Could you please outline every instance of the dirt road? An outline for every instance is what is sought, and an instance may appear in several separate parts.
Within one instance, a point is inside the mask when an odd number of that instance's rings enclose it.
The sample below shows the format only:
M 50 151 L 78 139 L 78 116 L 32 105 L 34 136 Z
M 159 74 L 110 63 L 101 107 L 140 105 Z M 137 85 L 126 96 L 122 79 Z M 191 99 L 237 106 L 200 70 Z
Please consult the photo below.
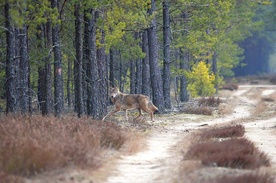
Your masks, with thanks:
M 268 85 L 262 86 L 254 86 L 240 86 L 237 91 L 229 92 L 225 97 L 226 105 L 233 109 L 233 113 L 221 116 L 208 117 L 199 115 L 175 114 L 165 115 L 161 117 L 157 117 L 155 124 L 164 126 L 162 128 L 158 128 L 158 130 L 154 130 L 147 140 L 147 146 L 146 150 L 130 156 L 121 156 L 112 170 L 111 173 L 106 182 L 109 183 L 148 183 L 173 182 L 177 181 L 178 164 L 183 158 L 181 151 L 183 151 L 183 142 L 187 141 L 187 146 L 192 139 L 187 138 L 190 133 L 199 129 L 206 125 L 210 126 L 222 123 L 227 123 L 233 121 L 244 124 L 246 131 L 246 137 L 255 143 L 261 151 L 265 152 L 271 160 L 273 169 L 276 169 L 276 145 L 275 140 L 276 132 L 275 128 L 276 124 L 276 118 L 274 113 L 274 103 L 270 104 L 270 109 L 265 109 L 258 115 L 254 114 L 258 104 L 263 98 L 275 95 L 276 87 Z M 269 110 L 271 114 L 264 114 Z

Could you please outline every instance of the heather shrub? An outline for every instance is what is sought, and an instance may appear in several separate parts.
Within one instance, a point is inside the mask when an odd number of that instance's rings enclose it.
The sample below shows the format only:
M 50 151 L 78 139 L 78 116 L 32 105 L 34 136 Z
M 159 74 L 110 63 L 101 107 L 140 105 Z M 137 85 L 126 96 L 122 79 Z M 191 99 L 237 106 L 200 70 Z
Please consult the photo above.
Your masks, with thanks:
M 185 157 L 189 159 L 197 159 L 201 160 L 202 164 L 204 165 L 211 166 L 209 165 L 215 166 L 235 168 L 248 169 L 253 169 L 258 168 L 261 166 L 269 166 L 269 161 L 266 155 L 260 152 L 255 148 L 254 144 L 246 139 L 239 139 L 233 138 L 235 139 L 230 139 L 222 141 L 210 141 L 208 142 L 195 144 L 190 147 Z
M 195 107 L 189 106 L 191 107 L 187 107 L 181 110 L 181 111 L 186 113 L 189 114 L 197 114 L 208 115 L 212 115 L 212 109 L 208 107 L 204 106 L 203 107 L 201 106 Z
M 104 122 L 106 123 L 99 125 L 100 130 L 101 128 L 100 140 L 101 146 L 111 148 L 113 148 L 117 150 L 121 148 L 127 139 L 126 135 L 123 132 L 122 128 L 117 125 L 113 123 L 108 123 Z
M 0 119 L 0 171 L 13 174 L 24 175 L 32 175 L 47 170 L 63 167 L 68 165 L 85 166 L 90 165 L 88 166 L 96 168 L 100 163 L 100 152 L 102 148 L 112 148 L 119 149 L 126 140 L 123 135 L 124 131 L 119 127 L 114 124 L 95 121 L 85 118 L 73 118 L 75 117 L 62 118 L 35 116 L 31 117 L 15 116 L 17 117 L 9 116 Z
M 239 125 L 239 124 L 237 125 L 233 125 L 222 127 L 207 129 L 202 131 L 201 135 L 200 135 L 202 139 L 219 138 L 227 138 L 238 137 L 242 137 L 244 135 L 245 131 L 245 129 L 243 125 Z
M 237 90 L 239 86 L 237 85 L 239 84 L 234 83 L 231 83 L 223 85 L 222 89 L 227 90 L 234 91 L 232 90 Z
M 274 183 L 273 177 L 267 173 L 263 174 L 257 173 L 248 173 L 250 174 L 245 174 L 238 176 L 225 176 L 217 178 L 215 181 L 212 182 L 216 183 L 222 183 L 220 182 L 227 183 Z
M 0 183 L 23 183 L 25 182 L 23 178 L 18 176 L 10 175 L 6 173 L 2 172 L 0 172 Z
M 221 102 L 219 98 L 211 97 L 202 97 L 199 101 L 199 103 L 198 101 L 199 106 L 205 106 L 214 107 L 218 107 L 220 103 Z

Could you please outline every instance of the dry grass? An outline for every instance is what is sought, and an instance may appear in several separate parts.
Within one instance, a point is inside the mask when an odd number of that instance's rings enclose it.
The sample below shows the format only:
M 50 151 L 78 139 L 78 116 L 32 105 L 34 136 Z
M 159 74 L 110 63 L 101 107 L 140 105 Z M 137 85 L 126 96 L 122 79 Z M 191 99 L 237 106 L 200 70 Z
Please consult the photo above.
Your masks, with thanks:
M 261 166 L 268 166 L 270 165 L 269 161 L 267 157 L 264 153 L 259 152 L 256 148 L 253 143 L 246 139 L 239 139 L 233 138 L 235 139 L 230 139 L 222 141 L 211 141 L 192 145 L 185 156 L 185 158 L 190 159 L 196 159 L 201 160 L 203 165 L 210 166 L 214 166 L 234 168 L 245 169 L 255 169 Z
M 80 118 L 68 117 L 59 119 L 54 117 L 49 117 L 35 116 L 31 117 L 17 116 L 9 116 L 0 118 L 0 172 L 5 173 L 2 175 L 10 174 L 24 176 L 29 176 L 48 170 L 52 170 L 70 165 L 81 166 L 79 167 L 86 166 L 97 168 L 100 164 L 100 150 L 111 148 L 117 150 L 123 147 L 127 139 L 126 131 L 114 123 L 94 121 L 87 118 Z
M 218 107 L 221 102 L 220 98 L 210 97 L 204 97 L 200 99 L 199 102 L 199 106 L 203 106 L 214 107 Z
M 238 176 L 223 176 L 219 178 L 218 178 L 214 181 L 211 182 L 216 183 L 222 183 L 220 182 L 227 183 L 261 183 L 274 183 L 274 181 L 271 175 L 266 173 L 265 174 L 257 173 L 248 173 L 250 174 L 245 174 Z
M 25 182 L 23 178 L 18 176 L 12 175 L 6 174 L 8 173 L 0 172 L 0 183 L 21 183 Z
M 245 131 L 245 129 L 243 125 L 239 125 L 240 124 L 236 125 L 232 125 L 221 127 L 207 129 L 203 130 L 201 134 L 200 133 L 201 139 L 205 139 L 216 138 L 227 138 L 238 137 L 242 137 L 244 135 Z
M 237 85 L 239 84 L 233 83 L 227 83 L 229 84 L 225 84 L 222 88 L 224 90 L 231 90 L 229 91 L 237 90 L 239 86 Z
M 179 111 L 189 114 L 197 114 L 208 115 L 212 115 L 215 107 L 218 107 L 221 102 L 222 101 L 218 98 L 212 97 L 204 97 L 199 99 L 194 100 L 189 103 Z
M 207 107 L 188 107 L 182 110 L 181 111 L 187 114 L 197 114 L 208 115 L 212 115 L 213 111 L 211 108 Z

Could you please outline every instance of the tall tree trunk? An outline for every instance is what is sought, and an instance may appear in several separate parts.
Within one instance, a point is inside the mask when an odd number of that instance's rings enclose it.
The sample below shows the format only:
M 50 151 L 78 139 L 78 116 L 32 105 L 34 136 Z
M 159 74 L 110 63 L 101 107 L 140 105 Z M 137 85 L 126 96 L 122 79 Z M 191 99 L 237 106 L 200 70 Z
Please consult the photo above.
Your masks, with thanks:
M 130 63 L 130 93 L 133 94 L 135 93 L 136 83 L 136 69 L 135 71 L 136 64 L 135 60 L 131 60 Z
M 171 100 L 170 93 L 171 83 L 170 62 L 171 64 L 170 57 L 170 28 L 169 9 L 169 2 L 168 0 L 164 0 L 163 3 L 163 46 L 164 44 L 163 52 L 164 56 L 163 67 L 163 86 L 164 98 L 164 102 L 165 108 L 171 109 Z
M 145 54 L 146 55 L 145 58 L 142 59 L 142 94 L 149 96 L 150 96 L 150 76 L 149 61 L 149 57 L 148 40 L 147 31 L 143 31 L 142 40 L 142 50 Z
M 158 58 L 158 51 L 157 32 L 156 34 L 157 27 L 156 22 L 156 18 L 155 18 L 151 21 L 151 25 L 148 29 L 148 34 L 149 54 L 149 63 L 150 67 L 151 83 L 152 87 L 153 103 L 158 107 L 160 112 L 164 112 L 165 111 L 164 100 L 163 92 L 162 79 L 159 67 Z M 149 10 L 149 14 L 152 15 L 156 9 L 155 4 L 155 0 L 151 0 L 151 7 Z
M 64 106 L 64 102 L 63 83 L 62 64 L 61 50 L 60 46 L 59 31 L 59 25 L 57 24 L 52 26 L 52 32 L 53 49 L 54 53 L 54 96 L 55 116 L 60 117 L 62 116 L 62 114 Z M 58 8 L 58 0 L 51 0 L 52 9 L 53 8 Z
M 137 59 L 136 62 L 136 82 L 135 93 L 140 94 L 142 93 L 142 59 Z
M 105 48 L 103 46 L 97 49 L 97 56 L 99 72 L 99 91 L 97 91 L 99 94 L 98 103 L 99 101 L 99 118 L 102 118 L 107 112 L 107 107 L 109 102 L 108 95 L 108 78 L 108 72 L 106 58 Z M 103 30 L 100 30 L 101 36 L 101 37 L 100 41 L 102 45 L 104 45 L 105 39 L 105 34 Z M 96 107 L 98 107 L 97 105 Z
M 87 17 L 85 19 L 87 23 L 86 26 L 86 33 L 85 33 L 87 37 L 86 48 L 86 52 L 85 50 L 86 55 L 85 57 L 87 60 L 87 73 L 86 71 L 87 77 L 87 84 L 88 82 L 87 89 L 87 114 L 91 116 L 96 119 L 99 119 L 100 108 L 99 107 L 101 104 L 100 100 L 99 81 L 99 75 L 97 58 L 96 39 L 96 13 L 94 9 L 90 9 L 89 12 L 90 17 L 85 16 Z
M 49 53 L 48 56 L 46 56 L 44 60 L 45 76 L 44 84 L 45 86 L 45 109 L 44 114 L 47 115 L 51 114 L 53 111 L 53 94 L 52 85 L 53 81 L 52 74 L 52 65 L 51 61 L 52 55 L 50 50 L 52 49 L 52 27 L 51 22 L 47 22 L 45 26 L 44 32 L 45 40 L 45 48 L 49 49 Z
M 215 83 L 216 93 L 218 93 L 218 79 L 217 64 L 217 53 L 218 52 L 214 51 L 213 55 L 212 70 L 214 74 L 216 79 L 215 78 Z
M 20 34 L 19 41 L 20 39 L 20 54 L 20 61 L 19 65 L 20 67 L 19 74 L 20 76 L 19 87 L 20 112 L 24 114 L 27 113 L 29 109 L 29 102 L 28 98 L 30 97 L 29 94 L 29 87 L 28 89 L 29 83 L 29 61 L 28 57 L 27 40 L 27 27 L 25 26 L 23 26 L 23 28 L 19 30 Z
M 170 66 L 171 62 L 170 53 L 170 23 L 169 8 L 169 4 L 168 0 L 164 0 L 166 1 L 163 1 L 163 43 L 164 47 L 163 52 L 164 56 L 163 67 L 163 86 L 164 98 L 165 108 L 170 109 L 171 109 L 171 94 L 170 96 L 171 90 L 171 71 Z
M 6 37 L 7 50 L 6 55 L 6 105 L 6 112 L 9 113 L 17 113 L 18 111 L 18 103 L 17 98 L 18 100 L 17 85 L 17 80 L 18 80 L 16 71 L 17 63 L 15 59 L 15 29 L 13 25 L 12 26 L 12 21 L 10 13 L 10 4 L 6 2 L 5 7 L 5 17 Z
M 82 40 L 82 16 L 79 9 L 81 8 L 79 7 L 81 6 L 77 5 L 75 7 L 75 40 L 76 58 L 74 64 L 74 79 L 75 99 L 75 110 L 77 113 L 79 118 L 80 117 L 82 116 L 84 112 L 83 97 L 83 59 Z
M 113 49 L 110 49 L 109 53 L 110 57 L 109 62 L 109 83 L 108 85 L 112 87 L 116 86 L 115 85 L 115 76 L 114 71 L 115 73 L 114 67 L 114 63 L 115 65 L 114 60 L 114 54 Z
M 68 64 L 67 79 L 67 99 L 68 107 L 70 110 L 71 106 L 72 99 L 71 94 L 71 86 L 72 70 L 72 62 L 70 58 L 68 60 Z
M 187 89 L 187 80 L 186 76 L 181 76 L 180 79 L 180 100 L 181 102 L 185 102 L 189 100 L 189 97 Z M 180 69 L 184 70 L 188 70 L 188 68 L 189 56 L 187 51 L 185 52 L 184 53 L 181 49 L 180 51 Z

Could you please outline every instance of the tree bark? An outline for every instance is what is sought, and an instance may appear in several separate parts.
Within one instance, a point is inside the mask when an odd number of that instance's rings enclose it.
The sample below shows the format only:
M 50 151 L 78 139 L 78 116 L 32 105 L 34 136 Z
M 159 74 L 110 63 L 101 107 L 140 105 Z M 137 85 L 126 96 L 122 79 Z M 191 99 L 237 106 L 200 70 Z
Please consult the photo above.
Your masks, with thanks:
M 188 84 L 186 76 L 181 76 L 180 79 L 180 100 L 181 102 L 185 102 L 189 100 L 189 97 L 187 89 L 187 84 Z M 180 49 L 180 69 L 184 70 L 188 70 L 189 69 L 188 67 L 189 57 L 188 52 L 183 53 L 182 49 L 181 51 Z
M 6 112 L 9 113 L 17 113 L 18 111 L 18 102 L 17 81 L 18 79 L 16 71 L 17 63 L 15 59 L 15 29 L 11 22 L 12 22 L 10 12 L 10 4 L 6 2 L 5 7 L 5 17 L 6 37 L 7 50 L 6 55 L 6 105 Z
M 75 44 L 76 54 L 76 58 L 74 62 L 74 80 L 75 100 L 75 110 L 77 113 L 79 118 L 80 117 L 82 116 L 84 112 L 83 97 L 83 59 L 82 40 L 82 18 L 79 8 L 80 10 L 80 6 L 76 4 L 75 9 Z
M 72 99 L 71 94 L 71 86 L 72 70 L 72 61 L 69 57 L 68 62 L 68 66 L 67 70 L 68 68 L 67 75 L 67 101 L 68 107 L 70 110 L 71 106 Z
M 45 109 L 44 114 L 47 115 L 53 113 L 53 93 L 52 86 L 53 82 L 52 69 L 52 65 L 51 60 L 52 56 L 51 52 L 52 46 L 52 27 L 51 22 L 47 22 L 45 26 L 44 33 L 45 31 L 44 37 L 45 35 L 45 48 L 49 49 L 48 57 L 47 55 L 44 60 L 45 66 L 44 65 L 45 71 L 45 78 L 44 82 L 45 88 Z
M 142 59 L 138 58 L 136 61 L 136 81 L 135 85 L 136 85 L 135 89 L 135 93 L 140 94 L 142 93 Z M 135 39 L 140 40 L 141 38 L 141 33 L 139 32 L 137 33 L 135 33 Z M 140 42 L 139 44 L 140 48 L 142 46 Z
M 219 90 L 218 89 L 218 80 L 217 65 L 217 53 L 218 52 L 214 51 L 213 58 L 212 66 L 212 70 L 214 74 L 216 79 L 215 80 L 215 84 L 216 92 L 217 94 Z
M 150 96 L 150 76 L 149 61 L 149 57 L 148 40 L 147 31 L 143 31 L 142 40 L 142 51 L 146 54 L 145 58 L 142 59 L 142 94 L 149 96 Z
M 110 57 L 109 62 L 109 86 L 114 87 L 115 85 L 115 75 L 114 64 L 115 66 L 114 59 L 114 54 L 113 49 L 110 49 L 109 53 Z
M 165 111 L 164 100 L 163 90 L 161 73 L 160 72 L 158 60 L 158 52 L 157 31 L 156 18 L 155 18 L 151 21 L 151 25 L 148 29 L 148 34 L 149 54 L 149 61 L 150 69 L 151 81 L 152 89 L 153 103 L 159 108 L 159 112 L 163 112 Z M 155 7 L 155 0 L 151 0 L 151 7 L 149 10 L 149 14 L 152 15 L 156 8 Z
M 108 95 L 108 71 L 107 66 L 106 55 L 104 46 L 103 46 L 97 49 L 98 73 L 99 71 L 99 81 L 98 79 L 99 85 L 99 90 L 97 91 L 99 95 L 98 100 L 99 104 L 98 106 L 96 105 L 95 107 L 99 107 L 99 111 L 98 115 L 99 119 L 103 118 L 106 115 L 107 111 L 107 107 L 109 102 Z M 103 30 L 99 30 L 99 31 L 101 35 L 100 41 L 102 45 L 104 45 L 105 39 L 105 34 Z
M 19 64 L 20 68 L 19 73 L 20 77 L 19 86 L 19 92 L 20 110 L 22 114 L 26 114 L 28 112 L 29 108 L 29 100 L 28 100 L 30 96 L 29 93 L 29 64 L 27 42 L 27 27 L 24 25 L 22 29 L 19 30 L 20 36 L 19 35 L 20 44 L 20 48 L 19 52 L 20 56 L 20 62 Z
M 136 85 L 135 89 L 135 93 L 140 94 L 142 93 L 142 59 L 137 59 L 136 62 L 136 77 L 135 75 L 136 79 L 136 84 L 134 85 Z
M 170 28 L 169 9 L 169 4 L 168 0 L 164 0 L 163 3 L 163 47 L 164 45 L 163 52 L 164 56 L 163 67 L 163 86 L 164 98 L 164 102 L 165 108 L 170 109 L 171 109 L 171 99 L 170 94 L 171 82 L 170 63 Z
M 135 93 L 136 83 L 136 69 L 135 71 L 136 64 L 135 60 L 131 60 L 130 63 L 130 93 L 133 94 Z
M 86 40 L 87 38 L 85 54 L 86 53 L 85 59 L 86 57 L 87 61 L 87 66 L 86 70 L 87 78 L 87 114 L 91 116 L 96 119 L 100 119 L 100 108 L 101 104 L 100 99 L 101 96 L 99 88 L 99 74 L 97 58 L 96 37 L 96 13 L 94 9 L 90 9 L 89 12 L 91 18 L 87 17 L 85 19 L 87 23 L 86 26 Z
M 62 63 L 61 48 L 60 48 L 59 29 L 59 25 L 57 24 L 52 26 L 52 32 L 53 49 L 54 53 L 54 96 L 55 116 L 60 117 L 62 116 L 63 109 L 64 107 L 64 102 L 63 83 Z M 58 1 L 56 0 L 51 0 L 52 9 L 53 8 L 58 8 Z

